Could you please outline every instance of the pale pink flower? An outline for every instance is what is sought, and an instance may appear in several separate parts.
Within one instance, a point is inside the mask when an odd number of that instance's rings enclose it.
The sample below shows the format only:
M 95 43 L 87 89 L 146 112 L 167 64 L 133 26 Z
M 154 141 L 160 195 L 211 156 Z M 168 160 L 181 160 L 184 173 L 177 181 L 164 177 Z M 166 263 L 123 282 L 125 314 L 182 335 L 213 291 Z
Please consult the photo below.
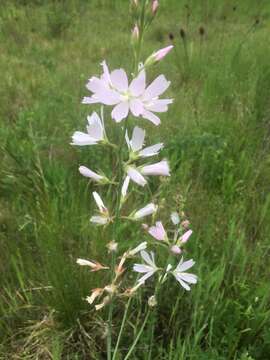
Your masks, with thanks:
M 168 238 L 165 230 L 162 224 L 163 223 L 159 221 L 157 222 L 156 222 L 155 226 L 151 226 L 148 230 L 148 233 L 153 236 L 156 240 L 163 241 Z
M 172 271 L 172 273 L 176 279 L 181 285 L 183 288 L 189 291 L 190 290 L 190 286 L 187 284 L 196 284 L 197 282 L 197 276 L 195 275 L 190 273 L 186 273 L 185 270 L 187 270 L 192 267 L 195 263 L 192 259 L 184 262 L 182 257 L 181 259 L 175 270 Z
M 166 91 L 170 84 L 163 75 L 158 76 L 147 88 L 146 85 L 145 72 L 143 68 L 136 77 L 128 85 L 128 78 L 126 72 L 122 69 L 118 69 L 110 72 L 105 61 L 103 61 L 101 65 L 103 66 L 103 73 L 100 78 L 94 77 L 90 78 L 86 88 L 93 93 L 91 97 L 85 97 L 82 102 L 85 104 L 101 103 L 107 105 L 113 105 L 114 107 L 111 116 L 116 122 L 120 122 L 127 117 L 129 112 L 131 112 L 133 116 L 138 117 L 140 116 L 150 121 L 156 125 L 159 125 L 160 119 L 152 112 L 166 112 L 168 108 L 168 104 L 172 103 L 172 99 L 159 99 L 159 96 Z
M 157 211 L 158 206 L 152 203 L 150 203 L 143 208 L 135 212 L 135 214 L 131 217 L 135 220 L 138 220 L 146 216 L 147 216 L 151 215 Z
M 139 284 L 142 284 L 158 270 L 158 268 L 155 263 L 154 254 L 153 252 L 148 253 L 145 251 L 141 251 L 141 256 L 145 263 L 146 264 L 134 264 L 133 269 L 136 272 L 140 273 L 144 273 L 145 275 L 142 276 L 138 281 Z
M 96 112 L 93 112 L 91 116 L 87 116 L 88 124 L 86 127 L 87 131 L 87 133 L 77 131 L 73 134 L 72 138 L 72 142 L 71 145 L 85 146 L 86 145 L 94 145 L 101 141 L 105 139 L 104 127 L 102 122 L 100 118 Z
M 98 182 L 100 182 L 100 181 L 105 179 L 105 177 L 98 174 L 88 168 L 84 166 L 80 166 L 79 168 L 79 172 L 84 176 L 92 179 Z
M 187 242 L 189 238 L 192 234 L 193 233 L 192 230 L 189 230 L 187 231 L 181 236 L 179 240 L 180 240 L 181 244 L 183 244 Z
M 159 162 L 154 164 L 143 166 L 141 169 L 141 174 L 143 175 L 147 175 L 166 176 L 170 176 L 170 171 L 169 166 L 167 160 L 163 160 Z
M 145 136 L 145 131 L 142 129 L 136 126 L 133 130 L 132 136 L 131 139 L 129 139 L 127 131 L 125 136 L 128 147 L 132 152 L 133 153 L 138 154 L 138 157 L 148 157 L 156 155 L 158 155 L 160 151 L 163 147 L 163 143 L 159 143 L 145 148 L 143 148 Z

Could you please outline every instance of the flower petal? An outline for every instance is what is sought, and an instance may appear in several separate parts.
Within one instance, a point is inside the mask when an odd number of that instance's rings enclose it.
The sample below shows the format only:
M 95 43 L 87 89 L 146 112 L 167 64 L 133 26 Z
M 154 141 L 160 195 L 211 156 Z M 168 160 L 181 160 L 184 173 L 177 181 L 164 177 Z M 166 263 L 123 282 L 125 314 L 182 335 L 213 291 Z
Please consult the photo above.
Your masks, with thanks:
M 144 112 L 140 115 L 144 118 L 150 121 L 155 125 L 159 125 L 161 121 L 160 120 L 156 115 L 149 111 L 145 110 L 144 111 Z
M 160 161 L 160 162 L 149 165 L 143 166 L 141 169 L 141 174 L 144 175 L 148 175 L 165 176 L 170 176 L 170 170 L 168 164 L 169 163 L 165 160 Z
M 79 168 L 79 172 L 84 176 L 90 178 L 94 180 L 99 181 L 104 178 L 100 175 L 94 172 L 88 168 L 84 166 L 80 166 Z
M 141 175 L 139 171 L 132 167 L 128 167 L 127 172 L 128 175 L 131 179 L 133 181 L 139 185 L 141 186 L 145 186 L 147 182 L 145 178 Z
M 99 141 L 103 139 L 104 138 L 103 133 L 103 126 L 100 118 L 96 112 L 94 112 L 90 115 L 92 116 L 87 116 L 88 124 L 89 124 L 87 127 L 87 131 L 89 135 Z
M 144 107 L 142 101 L 138 99 L 132 99 L 129 104 L 130 108 L 130 110 L 134 116 L 138 117 L 139 116 L 144 112 Z
M 149 101 L 154 98 L 157 97 L 167 90 L 170 84 L 170 81 L 167 81 L 164 75 L 160 75 L 147 87 L 143 95 L 143 100 L 148 101 Z
M 130 93 L 135 97 L 142 95 L 145 89 L 145 71 L 143 70 L 141 70 L 137 77 L 132 80 L 129 87 Z
M 96 139 L 93 138 L 88 134 L 82 132 L 76 131 L 72 136 L 72 143 L 70 144 L 75 145 L 82 146 L 89 145 L 93 145 L 97 143 Z
M 159 143 L 145 148 L 139 152 L 139 155 L 142 157 L 148 157 L 153 156 L 158 154 L 160 150 L 164 147 L 163 143 Z
M 145 131 L 142 129 L 136 126 L 133 131 L 131 141 L 131 147 L 134 152 L 135 152 L 141 149 L 143 145 L 145 136 Z
M 128 90 L 128 79 L 126 73 L 123 69 L 118 69 L 111 72 L 110 76 L 113 87 L 115 87 L 118 91 L 123 92 Z
M 140 254 L 141 254 L 142 259 L 152 268 L 155 269 L 156 267 L 154 260 L 154 253 L 152 252 L 149 254 L 147 251 L 143 250 L 142 250 Z
M 112 118 L 113 119 L 117 122 L 119 122 L 128 116 L 129 106 L 127 101 L 124 102 L 122 102 L 115 106 L 111 114 Z
M 145 108 L 150 111 L 159 112 L 166 112 L 168 109 L 168 104 L 170 104 L 174 101 L 171 99 L 158 99 L 150 102 L 149 104 L 145 105 Z
M 191 259 L 187 261 L 183 262 L 181 258 L 181 261 L 180 262 L 177 266 L 176 271 L 181 272 L 182 272 L 192 267 L 195 263 L 193 259 Z

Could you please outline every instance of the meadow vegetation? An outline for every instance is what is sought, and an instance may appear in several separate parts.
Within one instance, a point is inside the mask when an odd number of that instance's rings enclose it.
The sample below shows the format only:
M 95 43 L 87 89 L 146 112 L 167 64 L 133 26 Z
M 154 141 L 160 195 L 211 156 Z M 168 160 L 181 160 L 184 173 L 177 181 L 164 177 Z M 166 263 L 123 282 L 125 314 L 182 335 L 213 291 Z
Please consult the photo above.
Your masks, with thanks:
M 158 143 L 161 136 L 166 145 L 163 155 L 170 160 L 172 171 L 171 181 L 151 182 L 151 188 L 157 190 L 164 203 L 185 212 L 192 224 L 193 234 L 188 250 L 196 262 L 196 272 L 201 280 L 187 294 L 176 284 L 166 288 L 159 300 L 160 306 L 155 319 L 155 334 L 147 325 L 133 359 L 264 360 L 270 359 L 270 268 L 269 259 L 270 229 L 270 58 L 269 35 L 270 6 L 268 1 L 165 0 L 160 2 L 159 12 L 145 39 L 143 56 L 172 42 L 176 47 L 165 60 L 151 70 L 151 78 L 162 72 L 172 83 L 168 95 L 176 100 L 162 119 L 161 131 L 144 124 Z M 94 186 L 81 178 L 77 170 L 80 164 L 94 165 L 102 162 L 103 170 L 110 167 L 110 159 L 105 159 L 101 150 L 86 152 L 69 145 L 73 131 L 83 127 L 90 108 L 81 105 L 87 79 L 100 71 L 99 64 L 105 58 L 111 67 L 132 70 L 131 58 L 129 2 L 122 0 L 73 0 L 67 1 L 5 0 L 0 3 L 0 66 L 1 76 L 0 99 L 0 284 L 0 359 L 102 359 L 105 349 L 105 326 L 99 313 L 95 312 L 84 299 L 98 283 L 99 276 L 93 277 L 76 266 L 76 259 L 81 256 L 103 259 L 107 256 L 104 246 L 110 234 L 93 227 L 88 221 L 95 206 L 90 196 Z M 147 296 L 147 287 L 143 298 L 137 297 L 133 303 L 124 335 L 121 360 L 135 336 L 144 314 L 144 303 Z M 140 225 L 123 227 L 121 242 L 143 241 Z M 124 304 L 115 308 L 116 329 L 124 311 Z M 150 196 L 142 192 L 146 203 Z

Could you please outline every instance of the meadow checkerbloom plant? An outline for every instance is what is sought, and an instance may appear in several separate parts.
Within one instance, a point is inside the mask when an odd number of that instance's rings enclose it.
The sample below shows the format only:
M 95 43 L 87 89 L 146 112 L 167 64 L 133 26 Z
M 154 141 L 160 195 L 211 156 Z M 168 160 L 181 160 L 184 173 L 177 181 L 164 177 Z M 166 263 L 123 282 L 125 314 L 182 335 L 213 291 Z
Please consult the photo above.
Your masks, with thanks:
M 134 72 L 129 75 L 122 68 L 110 71 L 105 60 L 101 62 L 103 73 L 99 76 L 91 76 L 86 86 L 91 95 L 83 98 L 83 103 L 89 106 L 101 104 L 100 115 L 94 111 L 87 118 L 86 132 L 76 131 L 72 136 L 72 145 L 88 147 L 94 151 L 94 145 L 104 148 L 104 155 L 107 149 L 110 157 L 111 169 L 106 168 L 106 176 L 101 169 L 103 163 L 95 164 L 95 170 L 87 164 L 79 165 L 79 173 L 94 186 L 98 186 L 100 190 L 91 192 L 96 210 L 89 219 L 92 225 L 106 228 L 108 239 L 106 247 L 110 257 L 97 260 L 77 259 L 77 264 L 93 272 L 103 271 L 102 284 L 92 290 L 85 300 L 97 311 L 108 308 L 107 329 L 107 360 L 114 360 L 118 352 L 122 333 L 126 322 L 128 307 L 133 297 L 149 290 L 147 284 L 151 284 L 150 288 L 154 290 L 147 303 L 149 305 L 146 316 L 139 334 L 141 334 L 151 310 L 159 304 L 158 297 L 165 282 L 176 280 L 183 290 L 190 290 L 192 285 L 197 283 L 197 276 L 186 271 L 196 263 L 192 260 L 184 261 L 185 248 L 192 233 L 187 219 L 182 219 L 178 212 L 172 212 L 170 221 L 165 226 L 161 220 L 157 220 L 159 206 L 156 195 L 150 192 L 150 201 L 145 203 L 138 201 L 138 190 L 145 187 L 147 193 L 152 177 L 171 177 L 168 159 L 151 160 L 159 156 L 164 146 L 163 142 L 145 146 L 147 136 L 143 121 L 148 120 L 155 125 L 160 125 L 161 120 L 155 113 L 165 113 L 173 99 L 164 99 L 159 97 L 168 89 L 170 83 L 163 74 L 157 76 L 153 81 L 147 82 L 148 77 L 146 74 L 149 67 L 163 59 L 171 51 L 172 45 L 154 52 L 142 63 L 137 62 Z M 112 329 L 114 310 L 117 299 L 127 300 L 127 305 L 114 349 L 112 349 Z M 133 30 L 133 40 L 139 43 L 134 47 L 135 59 L 139 59 L 143 32 L 148 24 L 137 21 Z M 130 227 L 129 238 L 122 240 L 122 222 L 128 222 Z M 137 243 L 137 236 L 133 239 L 133 231 L 136 227 L 143 228 L 141 235 L 145 240 Z M 148 11 L 153 18 L 158 10 L 158 1 L 154 1 Z M 135 347 L 138 340 L 135 339 L 124 359 L 128 359 Z M 118 134 L 116 139 L 108 135 L 113 126 L 112 134 Z M 102 191 L 102 186 L 109 186 L 109 191 Z M 139 224 L 147 220 L 150 224 Z M 87 258 L 92 258 L 92 254 L 86 254 Z M 146 6 L 147 0 L 141 5 L 136 6 Z M 161 256 L 162 251 L 165 255 Z

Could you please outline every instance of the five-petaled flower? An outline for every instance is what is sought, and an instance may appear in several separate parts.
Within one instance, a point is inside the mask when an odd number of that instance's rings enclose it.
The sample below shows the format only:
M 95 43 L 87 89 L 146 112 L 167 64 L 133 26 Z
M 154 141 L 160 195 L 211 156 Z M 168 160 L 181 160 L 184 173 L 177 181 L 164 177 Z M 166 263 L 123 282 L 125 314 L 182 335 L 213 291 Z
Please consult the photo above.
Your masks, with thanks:
M 187 270 L 192 267 L 195 263 L 192 259 L 184 262 L 182 257 L 179 263 L 176 268 L 172 271 L 171 272 L 175 278 L 181 285 L 183 288 L 189 291 L 190 290 L 190 286 L 187 284 L 196 284 L 197 282 L 197 276 L 193 274 L 189 273 L 186 273 L 185 270 Z
M 114 106 L 111 115 L 116 122 L 119 122 L 126 118 L 130 111 L 134 117 L 142 117 L 150 121 L 156 125 L 160 125 L 160 118 L 153 113 L 155 112 L 166 112 L 168 109 L 168 105 L 172 103 L 173 99 L 159 99 L 159 96 L 166 91 L 170 84 L 166 79 L 164 75 L 159 75 L 150 85 L 146 87 L 146 76 L 145 71 L 143 68 L 136 77 L 128 85 L 128 78 L 126 72 L 122 69 L 117 69 L 110 72 L 105 61 L 104 60 L 101 64 L 103 68 L 103 73 L 100 78 L 95 76 L 90 78 L 86 86 L 88 90 L 94 93 L 89 97 L 84 97 L 82 103 L 87 104 L 91 104 L 100 103 L 106 105 L 110 105 Z
M 145 263 L 146 264 L 134 264 L 133 269 L 136 272 L 140 273 L 144 273 L 144 275 L 140 278 L 138 279 L 138 283 L 140 284 L 144 284 L 145 281 L 155 273 L 158 269 L 158 268 L 155 263 L 154 253 L 152 252 L 149 253 L 145 251 L 141 251 L 141 256 Z

